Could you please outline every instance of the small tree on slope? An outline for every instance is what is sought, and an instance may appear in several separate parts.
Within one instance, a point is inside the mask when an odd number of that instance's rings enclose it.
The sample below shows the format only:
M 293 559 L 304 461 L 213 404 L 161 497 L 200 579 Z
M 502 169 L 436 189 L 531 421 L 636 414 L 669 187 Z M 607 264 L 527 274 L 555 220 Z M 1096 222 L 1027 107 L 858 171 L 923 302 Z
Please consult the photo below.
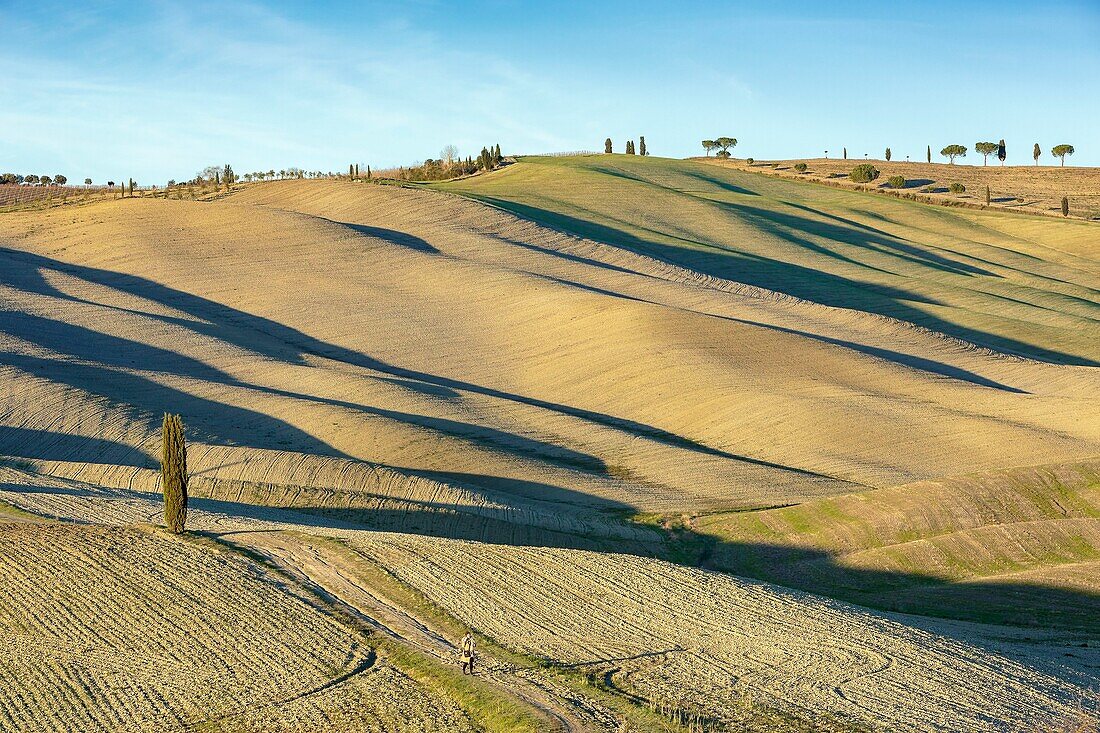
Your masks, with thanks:
M 1065 156 L 1068 155 L 1072 156 L 1075 152 L 1075 150 L 1073 146 L 1069 144 L 1061 144 L 1054 147 L 1051 152 L 1054 157 L 1060 158 L 1062 167 L 1064 167 Z
M 945 146 L 941 151 L 941 155 L 949 159 L 949 163 L 953 164 L 956 157 L 965 157 L 967 150 L 965 146 L 957 144 Z
M 987 165 L 988 157 L 991 154 L 998 153 L 998 144 L 991 142 L 978 142 L 973 146 L 976 152 L 983 155 L 983 166 Z
M 642 156 L 647 156 L 647 151 L 646 144 L 644 136 L 640 136 L 639 141 L 639 154 Z
M 165 524 L 169 531 L 177 534 L 184 532 L 186 520 L 188 477 L 186 463 L 186 448 L 184 438 L 184 427 L 180 416 L 165 413 L 162 425 L 162 454 L 161 465 L 165 520 Z

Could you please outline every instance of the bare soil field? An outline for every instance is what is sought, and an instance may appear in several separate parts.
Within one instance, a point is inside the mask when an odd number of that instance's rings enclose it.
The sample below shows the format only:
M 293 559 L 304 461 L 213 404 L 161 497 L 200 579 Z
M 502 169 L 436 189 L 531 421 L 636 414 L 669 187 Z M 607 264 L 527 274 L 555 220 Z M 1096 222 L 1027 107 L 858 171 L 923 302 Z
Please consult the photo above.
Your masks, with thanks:
M 239 667 L 263 680 L 210 706 L 245 731 L 296 724 L 353 730 L 358 692 L 340 693 L 358 627 L 436 667 L 386 662 L 386 645 L 364 679 L 368 730 L 406 714 L 427 730 L 474 724 L 481 696 L 501 694 L 539 721 L 528 730 L 681 730 L 667 710 L 689 711 L 710 730 L 760 730 L 762 708 L 837 730 L 1005 730 L 1066 718 L 1100 680 L 1092 640 L 1097 607 L 1095 461 L 1100 452 L 1100 275 L 1091 223 L 920 205 L 688 162 L 594 156 L 520 163 L 432 191 L 340 181 L 287 181 L 249 185 L 210 200 L 126 199 L 0 215 L 0 497 L 22 521 L 2 530 L 42 535 L 0 580 L 56 571 L 64 581 L 37 614 L 48 625 L 81 602 L 73 577 L 51 569 L 72 553 L 118 607 L 133 593 L 219 581 L 176 605 L 244 619 L 212 631 L 210 669 L 236 665 L 234 653 L 281 660 L 299 643 L 256 621 L 255 648 L 237 641 L 252 618 L 231 596 L 301 625 L 302 660 Z M 184 415 L 193 501 L 188 540 L 170 539 L 140 527 L 160 521 L 158 438 L 164 411 Z M 484 686 L 453 681 L 454 630 L 466 623 L 525 660 L 487 653 Z M 101 635 L 117 648 L 143 628 L 167 650 L 178 637 L 156 617 L 125 622 L 74 613 L 86 625 L 64 636 Z M 67 716 L 70 672 L 35 657 L 43 698 L 11 693 L 5 709 L 32 704 Z M 448 631 L 378 587 L 372 566 L 455 621 Z M 195 692 L 146 694 L 184 721 L 202 720 Z M 301 664 L 306 682 L 333 692 L 297 699 L 279 670 Z M 73 719 L 96 721 L 115 699 L 96 686 Z M 1028 627 L 937 621 L 928 616 L 973 618 Z M 83 525 L 30 525 L 24 512 Z M 13 609 L 3 629 L 31 623 Z M 633 709 L 664 709 L 640 724 Z M 961 598 L 988 604 L 977 617 Z
M 232 556 L 219 556 L 155 532 L 119 528 L 53 524 L 0 524 L 0 723 L 5 731 L 170 731 L 197 727 L 225 731 L 384 731 L 473 729 L 455 704 L 426 691 L 403 674 L 378 660 L 373 650 L 360 639 Z
M 894 175 L 907 179 L 902 193 L 918 195 L 920 199 L 939 204 L 964 203 L 977 206 L 985 206 L 985 188 L 990 188 L 990 207 L 1061 217 L 1061 197 L 1068 197 L 1070 216 L 1088 219 L 1100 219 L 1100 168 L 1093 167 L 1044 165 L 1040 166 L 1018 165 L 1000 166 L 993 160 L 989 165 L 939 162 L 931 163 L 899 160 L 818 158 L 774 161 L 759 160 L 750 165 L 743 159 L 721 160 L 704 157 L 693 160 L 771 175 L 779 175 L 813 181 L 826 181 L 831 184 L 856 189 L 859 185 L 848 180 L 848 175 L 855 166 L 869 161 L 882 173 L 876 182 L 861 185 L 882 189 L 888 188 L 887 180 Z M 963 184 L 966 190 L 958 195 L 947 189 L 953 183 Z M 793 167 L 804 162 L 808 169 L 800 174 Z
M 206 534 L 263 554 L 365 615 L 387 632 L 453 659 L 453 644 L 433 628 L 432 620 L 396 605 L 355 563 L 356 554 L 374 560 L 463 623 L 523 653 L 589 672 L 615 688 L 665 703 L 732 730 L 752 730 L 756 707 L 780 710 L 818 725 L 814 730 L 925 730 L 992 731 L 1019 729 L 1073 719 L 1077 705 L 1094 706 L 1098 702 L 1087 689 L 1100 667 L 1100 649 L 1081 648 L 1075 635 L 928 620 L 875 612 L 771 585 L 640 557 L 586 551 L 530 548 L 365 531 L 353 525 L 326 525 L 294 511 L 267 509 L 246 518 L 215 502 L 199 500 L 193 510 L 192 525 Z M 161 508 L 156 494 L 108 489 L 0 468 L 0 499 L 48 515 L 112 525 L 142 522 Z M 553 679 L 489 659 L 486 674 L 502 684 L 543 691 L 583 730 L 617 730 L 615 715 L 554 686 Z M 337 539 L 352 552 L 335 552 L 321 538 Z

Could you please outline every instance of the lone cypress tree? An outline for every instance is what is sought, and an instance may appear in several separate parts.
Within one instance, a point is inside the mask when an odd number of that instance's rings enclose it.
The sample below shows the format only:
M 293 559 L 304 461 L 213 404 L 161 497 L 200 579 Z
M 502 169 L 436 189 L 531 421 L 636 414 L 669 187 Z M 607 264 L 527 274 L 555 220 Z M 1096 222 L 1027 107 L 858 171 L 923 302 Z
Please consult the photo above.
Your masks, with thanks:
M 986 206 L 989 206 L 991 202 L 991 198 L 990 189 L 988 185 L 985 188 L 985 200 Z
M 609 136 L 605 141 L 604 150 L 605 154 L 611 154 L 613 151 L 612 139 Z
M 1038 161 L 1041 155 L 1041 149 L 1039 144 L 1035 142 L 1033 149 L 1033 156 L 1034 162 L 1037 167 Z
M 885 159 L 888 163 L 891 160 L 892 154 L 891 150 L 888 146 L 885 150 Z
M 178 534 L 184 532 L 186 520 L 188 477 L 186 463 L 186 452 L 183 423 L 180 416 L 165 413 L 162 425 L 162 457 L 161 464 L 165 519 L 165 524 L 170 532 Z
M 1001 165 L 1003 166 L 1007 156 L 1006 144 L 1004 139 L 1001 139 L 998 144 L 997 156 L 999 160 Z
M 844 147 L 843 150 L 843 159 L 847 160 L 847 154 L 846 147 Z
M 932 159 L 930 145 L 927 146 L 926 154 L 926 158 L 929 165 L 932 161 Z
M 1061 212 L 1064 217 L 1068 217 L 1069 211 L 1069 204 L 1068 197 L 1064 196 L 1061 201 Z
M 372 173 L 369 164 L 368 163 L 367 169 L 366 178 L 369 182 L 372 178 Z
M 644 136 L 640 136 L 639 141 L 639 154 L 642 156 L 646 156 L 647 152 L 645 140 Z

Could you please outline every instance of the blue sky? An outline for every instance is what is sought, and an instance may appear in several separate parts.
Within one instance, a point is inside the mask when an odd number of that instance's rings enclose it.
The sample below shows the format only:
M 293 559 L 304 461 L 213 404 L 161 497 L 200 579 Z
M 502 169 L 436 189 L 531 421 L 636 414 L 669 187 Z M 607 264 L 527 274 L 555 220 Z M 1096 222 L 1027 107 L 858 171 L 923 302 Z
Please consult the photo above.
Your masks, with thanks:
M 381 167 L 436 157 L 446 143 L 474 156 L 483 144 L 499 142 L 505 154 L 600 148 L 608 135 L 620 151 L 626 139 L 645 135 L 651 154 L 679 157 L 700 153 L 699 140 L 724 134 L 739 138 L 736 155 L 770 158 L 811 156 L 848 147 L 850 157 L 879 156 L 888 144 L 897 158 L 924 156 L 925 147 L 1006 138 L 1010 163 L 1029 163 L 1032 143 L 1040 142 L 1046 163 L 1054 143 L 1075 144 L 1074 165 L 1100 165 L 1100 2 L 996 2 L 639 2 L 577 3 L 417 0 L 382 2 L 71 2 L 0 0 L 0 171 L 117 179 L 131 176 L 143 184 L 190 177 L 207 164 L 230 162 L 238 172 L 293 166 L 343 171 L 350 161 Z

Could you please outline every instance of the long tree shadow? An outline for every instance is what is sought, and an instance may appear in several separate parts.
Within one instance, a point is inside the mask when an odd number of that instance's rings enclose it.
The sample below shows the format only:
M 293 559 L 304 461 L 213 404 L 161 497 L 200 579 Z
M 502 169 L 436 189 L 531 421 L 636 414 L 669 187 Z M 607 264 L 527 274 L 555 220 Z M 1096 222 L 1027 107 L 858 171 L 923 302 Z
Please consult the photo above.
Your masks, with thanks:
M 52 461 L 71 461 L 128 466 L 147 467 L 154 465 L 152 459 L 144 453 L 131 446 L 105 439 L 37 429 L 0 425 L 0 455 L 28 459 Z
M 616 228 L 591 220 L 496 197 L 473 194 L 472 197 L 560 231 L 643 254 L 690 270 L 787 294 L 824 305 L 876 313 L 925 327 L 952 337 L 1001 352 L 1049 362 L 1080 366 L 1100 366 L 1100 361 L 1024 342 L 1006 335 L 980 330 L 946 320 L 932 311 L 915 308 L 912 303 L 939 304 L 918 293 L 877 283 L 868 283 L 716 244 L 686 240 L 682 246 L 660 241 L 670 236 L 653 229 L 652 236 L 644 238 L 629 231 L 640 228 L 632 224 Z M 920 264 L 956 274 L 978 275 L 980 268 L 962 267 L 952 261 L 936 263 L 934 258 Z M 790 232 L 808 220 L 787 215 L 784 220 L 791 226 L 780 227 L 788 238 L 799 238 Z M 846 231 L 843 236 L 849 240 L 859 238 L 858 232 Z
M 191 319 L 183 319 L 154 312 L 142 313 L 146 317 L 191 329 L 203 335 L 291 364 L 305 364 L 307 355 L 325 358 L 406 380 L 459 392 L 468 392 L 547 410 L 697 453 L 771 467 L 804 475 L 823 475 L 795 467 L 777 464 L 713 447 L 661 428 L 630 419 L 506 391 L 462 380 L 392 365 L 360 352 L 317 339 L 289 326 L 136 276 L 61 262 L 37 255 L 0 247 L 0 256 L 8 260 L 0 270 L 0 284 L 59 298 L 83 302 L 50 286 L 40 274 L 41 270 L 55 271 L 118 290 L 187 314 Z M 184 394 L 133 376 L 105 370 L 114 374 L 103 383 L 116 385 L 108 396 L 125 401 L 118 382 L 138 380 L 149 392 L 167 397 L 169 393 Z M 334 449 L 314 439 L 302 441 L 303 449 L 333 456 Z M 91 367 L 84 367 L 84 375 L 73 386 L 93 385 Z M 177 410 L 164 399 L 157 399 L 155 410 Z M 194 406 L 202 407 L 206 401 L 189 397 Z M 76 379 L 75 375 L 66 376 L 59 369 L 60 381 Z M 40 372 L 48 367 L 44 362 L 36 365 Z M 146 352 L 150 360 L 156 357 L 156 352 Z M 306 434 L 297 431 L 296 435 L 306 438 Z

